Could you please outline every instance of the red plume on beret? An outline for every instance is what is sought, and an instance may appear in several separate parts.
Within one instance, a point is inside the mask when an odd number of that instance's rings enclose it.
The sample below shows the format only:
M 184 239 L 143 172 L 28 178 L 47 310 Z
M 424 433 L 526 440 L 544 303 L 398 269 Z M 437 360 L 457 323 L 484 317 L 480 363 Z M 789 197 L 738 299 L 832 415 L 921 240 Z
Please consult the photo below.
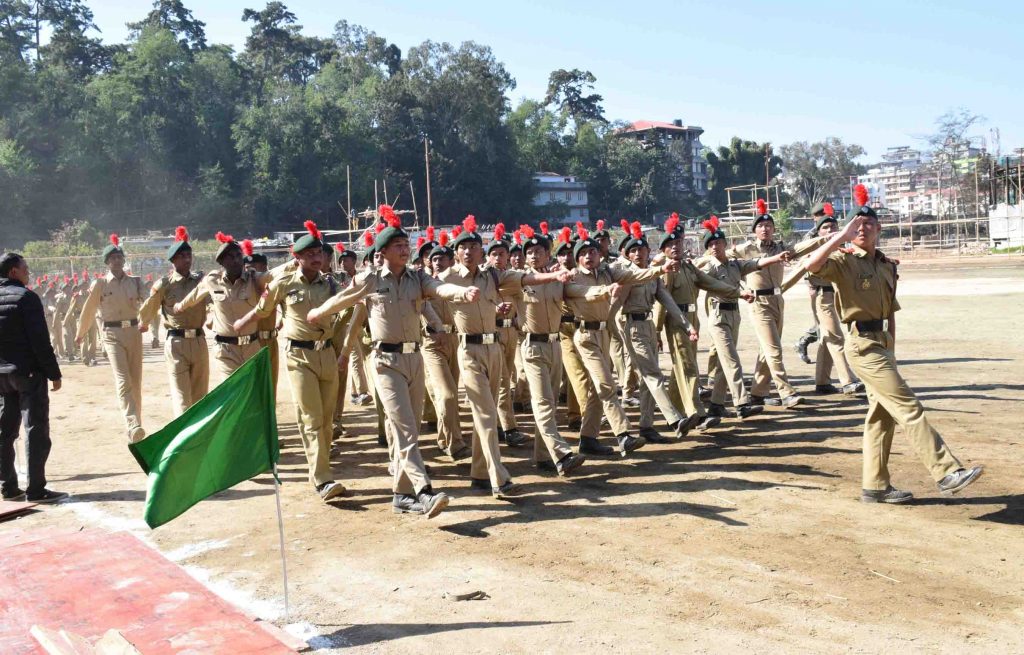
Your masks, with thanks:
M 568 227 L 563 227 L 560 232 L 559 239 L 561 242 L 568 243 L 571 241 L 572 235 L 572 230 Z
M 435 226 L 428 226 L 426 229 L 426 235 L 427 241 L 431 242 L 435 241 Z
M 401 222 L 399 217 L 390 205 L 383 204 L 378 207 L 378 214 L 382 220 L 392 227 L 399 228 L 401 227 Z
M 620 219 L 620 225 L 623 231 L 627 233 L 628 234 L 630 230 L 629 224 L 628 220 L 624 219 Z
M 307 231 L 311 235 L 316 239 L 322 239 L 322 235 L 323 236 L 315 222 L 311 220 L 304 221 L 304 226 Z
M 344 245 L 344 243 L 340 242 L 336 244 L 335 245 L 335 249 L 339 254 L 344 253 L 346 249 Z
M 589 233 L 586 229 L 581 222 L 577 222 L 576 226 L 577 228 L 577 234 L 581 240 L 587 240 L 589 237 Z
M 215 239 L 220 243 L 224 244 L 232 242 L 234 240 L 231 235 L 227 235 L 222 232 L 218 231 L 215 236 Z
M 382 222 L 380 222 L 376 224 L 374 229 L 376 234 L 380 234 L 387 226 L 388 225 Z
M 439 236 L 439 242 L 442 247 L 447 246 L 449 240 L 449 236 L 446 231 L 442 230 Z
M 79 281 L 79 277 L 77 273 L 76 273 L 74 274 L 73 275 L 73 281 L 76 285 Z
M 504 223 L 498 223 L 495 227 L 493 237 L 494 240 L 501 240 L 506 232 L 506 228 Z
M 248 239 L 244 239 L 240 244 L 241 249 L 243 253 L 246 257 L 251 257 L 254 252 L 254 245 L 252 241 Z
M 364 245 L 368 247 L 372 246 L 374 241 L 374 235 L 369 229 L 364 232 L 363 237 Z
M 545 236 L 549 234 L 549 225 L 547 221 L 541 221 L 539 225 L 541 233 Z
M 853 190 L 853 194 L 855 202 L 858 207 L 863 207 L 868 205 L 869 199 L 869 194 L 867 188 L 862 184 L 857 184 Z
M 703 222 L 702 226 L 710 232 L 714 232 L 718 230 L 719 226 L 719 220 L 717 216 L 713 215 L 709 219 Z
M 111 234 L 109 237 L 110 243 L 116 247 L 120 247 L 120 241 L 119 236 L 115 233 L 116 234 Z
M 451 229 L 450 234 L 451 232 L 451 237 L 454 238 L 458 236 L 462 232 L 462 228 L 459 226 L 455 226 Z
M 834 208 L 832 204 L 826 201 L 823 206 L 823 211 L 825 215 L 830 217 L 834 216 Z
M 98 279 L 102 277 L 102 274 L 100 273 L 95 273 L 94 275 L 95 279 Z
M 599 219 L 596 224 L 596 227 L 597 231 L 603 231 L 605 228 L 605 222 L 603 219 Z
M 427 240 L 424 236 L 421 236 L 417 238 L 416 246 L 416 250 L 419 251 L 419 249 L 423 247 Z
M 630 233 L 634 239 L 641 239 L 643 236 L 642 226 L 638 221 L 634 221 L 630 227 Z
M 475 233 L 477 229 L 477 223 L 476 219 L 474 215 L 470 214 L 462 221 L 462 225 L 465 231 L 469 233 Z
M 767 204 L 765 200 L 758 198 L 756 204 L 757 216 L 765 215 L 768 213 Z
M 177 226 L 175 230 L 175 242 L 186 242 L 189 240 L 189 236 L 187 230 L 184 226 Z
M 521 232 L 527 239 L 531 239 L 535 237 L 535 232 L 533 228 L 528 225 L 524 225 Z
M 64 284 L 67 284 L 69 281 L 70 283 L 70 277 L 66 275 L 64 275 L 63 280 Z
M 513 237 L 516 244 L 522 244 L 522 236 L 523 234 L 522 230 L 513 230 Z
M 669 234 L 675 231 L 679 224 L 679 217 L 677 213 L 673 213 L 666 221 L 664 225 L 664 229 L 667 234 Z
M 152 273 L 150 273 L 146 275 L 145 281 L 150 282 L 153 280 L 153 276 Z

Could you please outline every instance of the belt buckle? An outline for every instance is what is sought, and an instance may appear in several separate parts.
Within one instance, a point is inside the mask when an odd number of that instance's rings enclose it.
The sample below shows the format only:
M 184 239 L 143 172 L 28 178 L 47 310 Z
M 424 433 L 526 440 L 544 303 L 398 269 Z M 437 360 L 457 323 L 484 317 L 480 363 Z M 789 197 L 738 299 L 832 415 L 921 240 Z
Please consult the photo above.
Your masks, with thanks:
M 327 344 L 327 341 L 315 341 L 314 344 L 314 350 L 317 351 L 321 351 L 325 349 Z
M 606 330 L 607 328 L 607 321 L 599 321 L 598 324 L 598 330 Z
M 696 305 L 694 304 L 685 304 L 683 307 L 683 311 L 690 312 L 695 312 L 696 310 Z
M 782 290 L 780 289 L 782 288 L 776 287 L 774 288 L 773 289 L 773 295 L 782 295 Z
M 131 327 L 131 321 L 129 320 L 125 320 L 120 322 L 120 327 L 123 328 L 127 328 Z
M 442 325 L 442 326 L 438 331 L 439 333 L 450 334 L 452 331 L 452 326 L 450 325 Z
M 414 342 L 403 342 L 401 345 L 401 353 L 408 354 L 417 352 L 417 348 L 418 344 Z
M 238 342 L 237 345 L 246 345 L 250 344 L 252 339 L 251 335 L 249 336 L 241 336 L 237 337 Z
M 193 329 L 187 329 L 185 330 L 184 331 L 184 337 L 187 338 L 195 338 L 199 335 L 197 335 L 197 330 Z
M 551 333 L 547 335 L 549 343 L 553 343 L 559 341 L 560 339 L 560 334 L 558 333 Z
M 492 333 L 481 334 L 481 344 L 486 345 L 490 345 L 495 343 L 495 335 Z
M 271 338 L 270 333 L 269 331 L 259 331 L 258 335 L 260 339 L 269 339 Z

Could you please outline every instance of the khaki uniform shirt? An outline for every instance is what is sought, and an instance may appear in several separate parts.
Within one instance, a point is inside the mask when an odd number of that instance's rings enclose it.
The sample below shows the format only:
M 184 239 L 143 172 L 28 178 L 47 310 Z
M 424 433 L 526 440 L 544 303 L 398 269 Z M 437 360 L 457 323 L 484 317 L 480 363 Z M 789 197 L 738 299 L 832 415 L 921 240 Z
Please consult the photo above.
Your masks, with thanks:
M 181 300 L 182 309 L 187 309 L 195 305 L 212 303 L 211 310 L 214 332 L 218 335 L 226 337 L 249 336 L 238 334 L 233 327 L 233 323 L 244 316 L 259 304 L 263 284 L 269 278 L 268 274 L 246 271 L 231 284 L 223 270 L 215 270 L 203 276 L 199 284 Z
M 595 271 L 589 272 L 582 268 L 575 268 L 572 282 L 566 283 L 566 297 L 571 298 L 569 305 L 577 319 L 583 321 L 608 321 L 613 300 L 608 296 L 608 287 L 616 283 L 629 284 L 642 282 L 655 279 L 665 271 L 660 267 L 652 267 L 645 269 L 633 267 L 613 267 L 601 263 Z
M 206 317 L 206 306 L 194 306 L 179 314 L 173 314 L 173 305 L 183 300 L 201 283 L 204 275 L 200 272 L 192 272 L 185 278 L 175 271 L 156 281 L 151 290 L 150 295 L 139 310 L 140 321 L 147 326 L 153 322 L 159 311 L 163 316 L 164 328 L 185 330 L 202 328 Z
M 98 312 L 102 321 L 107 322 L 137 320 L 139 308 L 145 297 L 145 290 L 141 278 L 126 273 L 118 280 L 113 274 L 108 272 L 105 276 L 94 281 L 82 310 L 77 332 L 77 338 L 83 338 L 91 328 Z
M 725 255 L 731 259 L 753 259 L 770 257 L 787 251 L 794 257 L 800 257 L 811 252 L 827 241 L 829 237 L 818 237 L 802 241 L 790 248 L 784 247 L 781 242 L 773 241 L 765 244 L 755 241 L 748 241 L 727 250 Z M 778 289 L 783 288 L 785 264 L 780 262 L 749 273 L 747 279 L 747 287 L 753 290 Z
M 621 314 L 626 315 L 653 312 L 655 299 L 659 304 L 659 312 L 666 312 L 671 319 L 685 330 L 689 330 L 691 325 L 688 319 L 682 312 L 666 288 L 661 278 L 659 277 L 652 280 L 631 286 L 627 291 L 621 306 Z M 648 270 L 631 264 L 631 270 L 636 271 Z
M 388 343 L 421 342 L 420 323 L 422 308 L 426 298 L 440 297 L 449 300 L 463 300 L 465 289 L 433 278 L 423 271 L 406 267 L 397 277 L 386 267 L 357 275 L 350 286 L 320 306 L 320 310 L 328 314 L 335 314 L 364 299 L 367 307 L 369 330 L 373 341 Z
M 818 273 L 819 277 L 833 283 L 842 322 L 876 320 L 890 318 L 901 308 L 895 296 L 898 276 L 896 264 L 884 256 L 883 252 L 876 250 L 874 257 L 857 247 L 852 254 L 833 252 Z
M 572 293 L 587 293 L 596 298 L 601 290 L 597 288 L 585 290 L 579 287 L 569 289 L 567 285 L 557 281 L 548 284 L 529 286 L 524 286 L 518 300 L 521 304 L 522 311 L 520 315 L 523 331 L 527 333 L 540 334 L 553 334 L 560 331 L 562 314 L 568 313 L 566 302 Z M 547 271 L 535 271 L 528 268 L 523 272 L 533 274 L 543 273 Z
M 439 280 L 464 288 L 475 287 L 480 289 L 480 297 L 475 303 L 461 302 L 452 305 L 453 318 L 458 334 L 473 334 L 496 333 L 497 307 L 502 301 L 502 294 L 522 291 L 522 280 L 526 273 L 518 271 L 502 271 L 480 268 L 474 273 L 462 264 L 455 264 L 440 275 Z
M 311 323 L 305 319 L 311 309 L 321 306 L 338 292 L 338 285 L 333 279 L 321 273 L 311 282 L 307 281 L 300 268 L 296 268 L 293 273 L 274 278 L 270 283 L 264 296 L 259 300 L 257 308 L 257 317 L 264 318 L 273 313 L 279 304 L 282 308 L 282 324 L 281 335 L 288 339 L 298 341 L 325 341 L 331 338 L 335 331 L 334 321 L 324 321 L 320 324 Z

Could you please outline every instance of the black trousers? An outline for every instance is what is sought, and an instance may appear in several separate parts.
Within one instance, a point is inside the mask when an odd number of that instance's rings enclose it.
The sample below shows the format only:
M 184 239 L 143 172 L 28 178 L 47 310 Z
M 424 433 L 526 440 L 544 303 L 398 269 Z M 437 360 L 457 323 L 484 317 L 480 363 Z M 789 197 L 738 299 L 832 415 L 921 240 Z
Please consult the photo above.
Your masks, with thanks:
M 26 491 L 29 496 L 41 493 L 46 486 L 45 467 L 51 448 L 49 424 L 49 398 L 46 378 L 39 372 L 27 376 L 18 374 L 0 374 L 0 480 L 3 496 L 14 496 L 18 491 L 18 479 L 14 461 L 15 457 L 14 443 L 19 433 L 19 427 L 23 422 L 26 432 L 28 484 Z

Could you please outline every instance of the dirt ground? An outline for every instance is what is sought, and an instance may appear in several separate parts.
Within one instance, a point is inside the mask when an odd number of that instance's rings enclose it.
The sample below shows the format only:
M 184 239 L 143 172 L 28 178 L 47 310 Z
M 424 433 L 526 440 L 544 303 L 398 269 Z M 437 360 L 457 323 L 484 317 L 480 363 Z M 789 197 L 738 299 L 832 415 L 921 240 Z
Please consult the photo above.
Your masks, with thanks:
M 337 477 L 351 489 L 337 506 L 322 505 L 308 485 L 286 380 L 282 379 L 280 402 L 283 492 L 291 613 L 284 616 L 275 504 L 270 476 L 236 486 L 152 532 L 141 521 L 146 481 L 127 449 L 108 367 L 65 366 L 65 389 L 52 396 L 54 446 L 48 470 L 52 487 L 75 494 L 72 501 L 0 526 L 92 527 L 131 530 L 232 601 L 308 639 L 321 652 L 627 652 L 1024 652 L 1024 506 L 1021 402 L 1024 398 L 1024 261 L 988 258 L 982 262 L 932 261 L 902 267 L 898 344 L 901 369 L 928 408 L 930 417 L 964 465 L 985 464 L 986 475 L 960 497 L 943 498 L 898 431 L 890 464 L 895 483 L 918 496 L 910 506 L 863 505 L 859 501 L 863 401 L 813 395 L 813 367 L 800 363 L 790 346 L 812 321 L 806 293 L 799 287 L 788 293 L 785 341 L 788 371 L 810 400 L 801 412 L 775 409 L 742 425 L 729 420 L 713 432 L 678 445 L 649 446 L 627 460 L 588 461 L 581 476 L 567 481 L 536 473 L 529 460 L 532 449 L 502 451 L 512 473 L 529 491 L 512 504 L 469 493 L 468 466 L 442 462 L 429 434 L 421 439 L 438 488 L 455 496 L 450 509 L 432 521 L 391 514 L 390 481 L 369 408 L 357 408 L 347 420 L 354 437 L 340 441 L 333 457 Z M 146 347 L 145 422 L 154 431 L 170 417 L 162 352 Z M 743 362 L 749 374 L 756 353 L 748 320 L 741 329 Z M 481 590 L 487 600 L 456 602 L 443 596 Z M 709 340 L 701 337 L 702 369 Z

